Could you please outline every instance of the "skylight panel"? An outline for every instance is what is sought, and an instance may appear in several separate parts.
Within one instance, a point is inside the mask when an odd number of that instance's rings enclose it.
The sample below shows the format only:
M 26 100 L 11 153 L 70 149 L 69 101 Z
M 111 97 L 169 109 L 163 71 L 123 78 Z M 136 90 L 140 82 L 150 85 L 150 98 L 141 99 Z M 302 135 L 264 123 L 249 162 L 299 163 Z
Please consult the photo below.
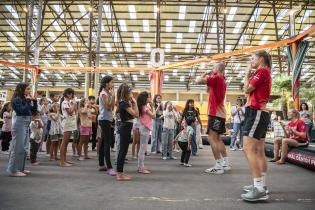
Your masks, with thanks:
M 164 81 L 169 81 L 169 76 L 167 75 L 164 76 Z
M 235 13 L 236 15 L 237 7 L 231 7 L 229 14 L 227 17 L 227 18 L 228 21 L 232 21 L 234 17 Z
M 130 60 L 131 61 L 128 61 L 130 67 L 133 67 L 131 68 L 135 67 L 135 65 L 134 61 Z
M 46 60 L 44 60 L 43 63 L 47 66 L 51 66 L 49 62 Z
M 210 15 L 212 8 L 211 6 L 206 6 L 208 7 L 205 7 L 202 20 L 204 20 L 208 19 L 208 18 Z
M 307 24 L 302 31 L 303 32 L 307 30 L 311 27 L 313 26 L 311 24 Z
M 55 76 L 58 80 L 62 80 L 62 76 L 61 78 L 60 74 L 56 73 L 54 74 Z
M 61 27 L 60 26 L 57 21 L 56 21 L 52 19 L 51 18 L 51 23 L 53 23 L 53 25 L 57 31 L 60 31 L 58 32 L 62 31 Z
M 87 12 L 84 5 L 78 5 L 78 7 L 80 11 L 82 16 L 84 16 Z M 85 16 L 85 18 L 90 18 L 87 16 Z
M 11 42 L 7 42 L 8 44 L 13 50 L 18 51 L 19 51 L 17 47 Z
M 125 43 L 125 47 L 127 52 L 131 52 L 133 50 L 131 48 L 131 44 L 129 43 Z
M 130 18 L 133 19 L 137 19 L 136 10 L 134 5 L 128 5 L 128 9 L 130 14 Z
M 55 34 L 52 32 L 48 32 L 48 35 L 53 39 L 51 40 L 55 40 L 57 38 Z
M 112 17 L 111 9 L 109 4 L 104 5 L 103 7 L 105 14 L 108 19 L 111 19 Z
M 150 43 L 146 43 L 145 46 L 146 52 L 151 52 L 151 44 Z
M 278 33 L 279 36 L 280 34 L 280 36 L 284 34 L 285 31 L 289 28 L 289 24 L 286 24 L 282 26 Z
M 126 21 L 124 20 L 119 20 L 119 23 L 121 31 L 122 31 L 126 32 L 127 30 Z
M 62 8 L 58 5 L 52 5 L 57 14 L 61 16 L 59 17 L 63 19 L 64 18 L 64 14 L 62 12 Z
M 154 18 L 156 19 L 157 18 L 157 14 L 159 10 L 160 9 L 156 6 L 158 5 L 154 5 Z
M 204 51 L 206 53 L 210 53 L 211 47 L 211 45 L 206 45 L 206 47 Z
M 281 21 L 288 13 L 288 9 L 284 9 L 280 10 L 280 11 L 276 19 L 277 22 Z
M 71 31 L 70 34 L 70 36 L 73 42 L 79 42 L 79 41 L 76 35 Z
M 172 20 L 166 20 L 166 32 L 172 32 L 172 28 L 173 24 Z
M 140 42 L 140 37 L 139 32 L 133 32 L 134 41 L 138 43 Z
M 47 80 L 48 79 L 46 75 L 43 73 L 41 73 L 40 76 L 42 79 Z
M 262 8 L 256 8 L 253 15 L 252 16 L 250 20 L 252 22 L 256 20 L 257 20 L 257 19 L 260 15 L 261 11 L 262 13 Z
M 77 80 L 77 79 L 76 75 L 72 74 L 70 74 L 70 76 L 73 80 Z
M 213 22 L 212 28 L 211 29 L 211 33 L 216 33 L 217 29 L 217 22 Z
M 117 61 L 113 60 L 112 61 L 112 66 L 114 67 L 118 67 Z
M 267 35 L 263 36 L 263 37 L 259 43 L 259 45 L 263 45 L 268 41 L 269 37 L 269 35 Z
M 138 79 L 137 75 L 135 74 L 132 75 L 133 80 L 137 81 Z
M 10 73 L 9 73 L 11 77 L 13 77 L 15 79 L 19 79 L 19 77 L 15 74 L 12 72 Z
M 6 8 L 16 20 L 17 18 L 18 20 L 19 16 L 15 9 L 10 5 L 5 5 Z
M 67 47 L 70 51 L 74 51 L 74 48 L 72 46 L 69 42 L 67 42 L 65 43 Z
M 191 49 L 191 44 L 186 44 L 185 49 L 185 53 L 189 53 Z
M 197 21 L 190 21 L 189 27 L 189 31 L 187 32 L 192 33 L 193 33 L 195 28 L 196 22 Z
M 149 20 L 143 20 L 143 31 L 145 32 L 149 32 Z
M 16 74 L 19 75 L 21 73 L 14 67 L 9 67 L 10 70 Z
M 9 34 L 8 35 L 12 40 L 17 42 L 18 41 L 19 41 L 17 37 L 10 31 L 5 33 Z
M 181 43 L 182 42 L 183 34 L 181 33 L 177 33 L 176 36 L 176 43 Z
M 80 32 L 84 31 L 82 26 L 80 22 L 81 21 L 79 21 L 76 19 L 73 21 L 77 23 L 75 24 L 79 31 L 82 31 Z
M 170 52 L 171 50 L 171 44 L 167 43 L 166 45 L 165 43 L 165 52 Z
M 235 34 L 239 33 L 239 32 L 241 28 L 243 23 L 241 22 L 237 22 L 234 29 L 232 33 Z
M 180 76 L 180 82 L 184 82 L 185 80 L 185 76 L 181 75 L 183 76 Z
M 65 68 L 66 64 L 63 60 L 59 60 L 59 63 L 63 66 L 64 66 Z M 65 74 L 63 71 L 60 71 L 60 73 Z
M 118 35 L 118 33 L 117 32 L 113 32 L 112 35 L 114 42 L 117 42 L 115 43 L 119 42 Z
M 180 6 L 179 9 L 179 14 L 178 19 L 181 20 L 185 19 L 186 7 L 187 6 Z
M 266 23 L 262 23 L 258 29 L 256 33 L 257 34 L 261 34 L 266 25 Z
M 106 50 L 109 52 L 112 52 L 112 49 L 110 43 L 105 43 Z
M 117 78 L 120 82 L 122 79 L 122 78 L 121 74 L 117 74 Z
M 85 67 L 84 66 L 81 60 L 76 60 L 77 64 L 81 67 Z
M 147 61 L 147 67 L 151 67 L 151 62 L 149 61 Z
M 20 30 L 12 20 L 8 19 L 6 19 L 6 22 L 16 31 L 20 31 Z

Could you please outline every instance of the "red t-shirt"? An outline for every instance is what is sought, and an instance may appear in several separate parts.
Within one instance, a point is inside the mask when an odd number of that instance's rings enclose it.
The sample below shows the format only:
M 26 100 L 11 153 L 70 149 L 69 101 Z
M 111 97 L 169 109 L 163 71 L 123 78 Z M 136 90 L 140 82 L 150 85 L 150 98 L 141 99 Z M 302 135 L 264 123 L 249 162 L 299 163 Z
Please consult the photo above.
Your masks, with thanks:
M 226 118 L 226 113 L 224 105 L 224 100 L 226 92 L 226 86 L 225 79 L 224 75 L 220 74 L 213 74 L 207 77 L 207 85 L 209 88 L 209 96 L 208 111 L 208 115 L 211 116 L 215 116 L 223 118 Z
M 255 90 L 250 93 L 249 96 L 248 106 L 256 110 L 267 110 L 267 104 L 269 100 L 270 96 L 272 82 L 270 69 L 266 67 L 262 67 L 258 69 L 257 69 L 254 74 L 251 78 L 249 82 L 249 84 L 256 88 L 255 89 Z
M 292 121 L 288 123 L 288 126 L 297 131 L 298 132 L 305 132 L 306 134 L 306 126 L 303 120 L 297 120 L 296 122 L 292 122 Z M 304 137 L 306 138 L 303 138 L 300 136 L 292 132 L 289 132 L 289 134 L 290 138 L 291 138 L 302 141 L 307 142 L 307 136 Z

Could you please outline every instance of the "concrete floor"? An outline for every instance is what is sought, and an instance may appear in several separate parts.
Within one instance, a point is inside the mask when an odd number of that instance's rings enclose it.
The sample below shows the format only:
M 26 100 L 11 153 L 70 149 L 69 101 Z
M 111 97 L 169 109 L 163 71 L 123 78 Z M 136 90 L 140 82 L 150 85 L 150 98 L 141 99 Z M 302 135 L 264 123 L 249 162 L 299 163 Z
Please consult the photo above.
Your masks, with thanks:
M 289 164 L 278 166 L 274 164 L 269 164 L 267 183 L 270 190 L 270 200 L 266 202 L 253 204 L 244 202 L 240 199 L 241 187 L 251 183 L 248 167 L 241 151 L 229 152 L 233 170 L 227 174 L 221 175 L 208 175 L 202 172 L 213 163 L 210 147 L 206 145 L 206 149 L 200 150 L 199 156 L 191 158 L 192 168 L 184 168 L 180 166 L 178 160 L 162 161 L 159 155 L 147 157 L 146 165 L 154 172 L 150 175 L 141 175 L 136 172 L 136 161 L 130 161 L 124 169 L 135 178 L 130 182 L 117 182 L 114 178 L 97 171 L 97 161 L 95 152 L 91 152 L 91 156 L 95 159 L 80 162 L 76 161 L 75 166 L 68 168 L 60 168 L 56 162 L 49 162 L 43 152 L 38 159 L 42 162 L 40 166 L 29 166 L 26 168 L 32 171 L 32 175 L 25 178 L 9 178 L 4 171 L 7 164 L 7 155 L 0 154 L 0 210 L 10 209 L 15 210 L 22 209 L 37 210 L 58 209 L 123 210 L 154 210 L 169 209 L 173 210 L 240 209 L 263 209 L 288 210 L 315 209 L 315 173 L 299 167 Z

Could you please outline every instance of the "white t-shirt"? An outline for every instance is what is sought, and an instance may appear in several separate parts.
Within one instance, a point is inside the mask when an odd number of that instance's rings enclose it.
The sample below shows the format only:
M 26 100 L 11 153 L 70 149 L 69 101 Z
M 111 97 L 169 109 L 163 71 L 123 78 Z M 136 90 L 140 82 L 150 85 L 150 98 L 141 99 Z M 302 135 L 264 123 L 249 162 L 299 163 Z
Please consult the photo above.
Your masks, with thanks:
M 66 118 L 70 117 L 70 116 L 66 110 L 66 109 L 71 107 L 71 101 L 66 99 L 62 102 L 61 108 L 62 110 L 62 115 Z M 74 115 L 75 115 L 75 113 L 71 114 Z M 75 103 L 74 101 L 73 103 Z
M 231 114 L 235 113 L 236 112 L 238 113 L 236 113 L 234 117 L 233 116 L 234 121 L 232 122 L 237 123 L 241 123 L 242 120 L 243 122 L 245 115 L 244 117 L 245 111 L 245 106 L 241 107 L 243 112 L 243 113 L 240 111 L 237 112 L 237 110 L 237 108 L 240 106 L 235 105 L 233 106 L 232 106 L 231 110 Z
M 31 121 L 30 126 L 31 133 L 30 138 L 34 140 L 35 142 L 40 143 L 41 141 L 42 136 L 43 132 L 43 128 L 39 128 L 39 122 L 35 121 Z
M 174 112 L 173 111 L 169 112 L 171 111 L 163 111 L 164 121 L 163 128 L 172 129 L 173 129 L 175 128 L 175 124 L 176 116 Z

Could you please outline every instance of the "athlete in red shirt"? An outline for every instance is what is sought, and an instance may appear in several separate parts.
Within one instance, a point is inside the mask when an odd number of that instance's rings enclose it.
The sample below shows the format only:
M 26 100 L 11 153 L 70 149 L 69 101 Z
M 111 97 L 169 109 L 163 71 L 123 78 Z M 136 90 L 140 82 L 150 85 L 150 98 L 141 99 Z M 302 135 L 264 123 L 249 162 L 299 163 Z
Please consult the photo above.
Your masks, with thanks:
M 224 74 L 224 69 L 225 67 L 223 63 L 219 63 L 214 66 L 213 72 L 209 73 L 205 73 L 201 78 L 196 80 L 196 84 L 203 84 L 207 85 L 209 92 L 208 122 L 208 126 L 207 130 L 208 136 L 208 140 L 211 146 L 214 157 L 216 162 L 214 166 L 210 168 L 205 170 L 206 173 L 213 174 L 222 174 L 226 171 L 231 170 L 231 169 L 227 155 L 225 146 L 219 135 L 225 133 L 225 124 L 226 112 L 224 106 L 224 102 L 226 90 L 226 86 Z
M 254 181 L 254 185 L 244 186 L 243 190 L 248 193 L 242 194 L 243 200 L 252 201 L 266 200 L 270 197 L 267 195 L 268 191 L 265 182 L 267 166 L 264 148 L 265 142 L 264 142 L 270 118 L 266 105 L 269 101 L 272 81 L 271 80 L 271 73 L 270 69 L 272 65 L 270 55 L 265 51 L 256 51 L 251 58 L 251 67 L 247 73 L 245 80 L 244 88 L 245 94 L 248 94 L 248 102 L 245 111 L 245 117 L 243 130 L 244 138 L 244 153 L 249 164 L 252 176 Z
M 307 140 L 306 130 L 306 126 L 303 120 L 299 119 L 299 113 L 295 110 L 291 110 L 288 112 L 288 116 L 290 120 L 290 121 L 284 130 L 285 132 L 285 138 L 279 138 L 275 139 L 274 144 L 274 158 L 269 162 L 275 162 L 278 164 L 284 164 L 288 151 L 288 147 L 297 147 L 301 144 L 303 145 L 307 145 L 308 141 Z M 279 151 L 281 145 L 281 158 L 279 161 Z

